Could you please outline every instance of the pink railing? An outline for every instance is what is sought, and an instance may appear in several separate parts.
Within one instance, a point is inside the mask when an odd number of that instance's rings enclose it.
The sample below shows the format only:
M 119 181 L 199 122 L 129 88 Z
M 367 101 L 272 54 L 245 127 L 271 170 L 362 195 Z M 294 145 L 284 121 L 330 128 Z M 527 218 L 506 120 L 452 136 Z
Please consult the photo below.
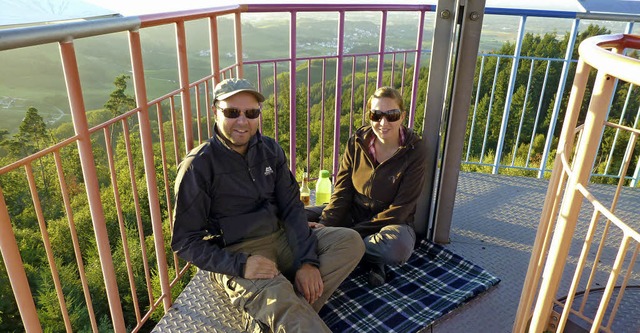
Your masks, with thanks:
M 333 133 L 332 170 L 336 171 L 339 153 L 347 133 L 340 134 L 342 113 L 349 115 L 348 134 L 363 122 L 362 113 L 365 105 L 356 105 L 353 89 L 359 63 L 364 64 L 364 96 L 378 86 L 402 79 L 400 90 L 410 93 L 410 127 L 415 121 L 418 92 L 418 73 L 424 51 L 421 47 L 425 13 L 435 9 L 431 5 L 361 5 L 344 7 L 313 5 L 259 5 L 255 6 L 232 6 L 130 18 L 114 18 L 96 22 L 66 23 L 67 30 L 54 26 L 32 29 L 15 48 L 58 42 L 62 66 L 75 134 L 50 147 L 0 168 L 0 181 L 8 186 L 0 189 L 0 243 L 2 257 L 24 328 L 30 332 L 42 332 L 42 310 L 31 289 L 34 285 L 33 257 L 20 252 L 18 244 L 27 238 L 17 233 L 23 227 L 14 225 L 19 219 L 12 214 L 22 202 L 13 202 L 15 185 L 27 185 L 31 197 L 25 214 L 32 214 L 41 235 L 41 243 L 33 245 L 45 255 L 37 262 L 49 264 L 51 287 L 58 301 L 61 329 L 68 331 L 78 330 L 77 319 L 69 314 L 71 286 L 63 284 L 62 275 L 72 275 L 77 280 L 82 300 L 72 299 L 75 307 L 79 301 L 86 310 L 91 330 L 140 331 L 152 316 L 161 315 L 171 307 L 173 298 L 192 271 L 189 265 L 172 254 L 169 246 L 173 198 L 173 180 L 178 162 L 195 144 L 206 140 L 212 135 L 211 92 L 214 84 L 224 78 L 255 75 L 256 84 L 266 95 L 276 96 L 264 111 L 273 111 L 274 127 L 260 127 L 267 134 L 277 138 L 288 130 L 291 171 L 299 171 L 296 162 L 305 162 L 308 170 L 311 151 L 310 88 L 306 95 L 306 107 L 298 109 L 295 88 L 289 91 L 289 105 L 279 105 L 278 98 L 287 94 L 279 90 L 278 73 L 295 72 L 297 63 L 308 63 L 306 88 L 319 81 L 322 86 L 321 168 L 330 168 L 324 164 L 324 142 Z M 119 32 L 127 34 L 136 107 L 93 127 L 89 124 L 75 46 L 75 39 Z M 287 12 L 291 15 L 290 58 L 242 61 L 241 12 Z M 174 26 L 177 56 L 178 88 L 152 100 L 148 98 L 140 32 L 155 26 Z M 338 44 L 336 55 L 314 57 L 297 57 L 295 31 L 297 12 L 332 11 L 339 14 Z M 348 54 L 343 51 L 345 15 L 349 11 L 381 11 L 380 50 L 370 53 Z M 207 19 L 210 32 L 211 74 L 195 80 L 189 77 L 185 22 Z M 388 11 L 413 11 L 419 14 L 416 49 L 387 51 L 385 47 L 386 16 Z M 223 68 L 220 63 L 217 18 L 227 14 L 235 19 L 235 62 Z M 296 116 L 306 114 L 306 145 L 301 158 L 296 154 Z M 342 96 L 344 91 L 352 91 L 345 107 L 339 97 L 331 107 L 323 102 L 330 96 Z M 278 126 L 279 109 L 288 110 L 289 124 L 285 130 Z M 351 89 L 342 86 L 343 70 L 351 67 Z M 311 65 L 315 62 L 322 62 L 321 78 L 312 78 Z M 336 76 L 327 76 L 327 62 L 336 62 Z M 60 255 L 68 247 L 72 250 L 74 265 Z M 108 298 L 108 309 L 96 307 L 96 298 Z M 384 66 L 391 66 L 390 82 L 383 82 Z M 98 253 L 99 262 L 85 262 L 89 253 Z M 287 86 L 297 88 L 296 76 L 291 74 Z M 330 84 L 335 85 L 335 92 L 325 91 Z M 408 75 L 413 75 L 410 86 L 406 85 Z M 122 311 L 125 306 L 132 309 L 132 313 Z M 104 318 L 109 318 L 110 323 L 105 328 Z M 413 59 L 413 74 L 408 70 Z M 264 68 L 273 71 L 265 76 Z M 332 116 L 333 124 L 325 123 Z M 96 271 L 100 277 L 96 283 Z

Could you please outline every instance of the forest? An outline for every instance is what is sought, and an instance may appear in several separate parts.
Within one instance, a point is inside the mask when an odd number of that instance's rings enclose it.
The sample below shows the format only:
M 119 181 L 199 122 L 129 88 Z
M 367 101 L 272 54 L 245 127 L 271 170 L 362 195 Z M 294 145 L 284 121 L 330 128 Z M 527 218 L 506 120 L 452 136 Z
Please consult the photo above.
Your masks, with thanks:
M 93 328 L 88 313 L 89 305 L 97 315 L 97 326 L 100 332 L 112 330 L 101 267 L 76 145 L 69 145 L 52 154 L 34 160 L 29 166 L 34 176 L 31 181 L 22 168 L 0 176 L 0 187 L 5 198 L 41 324 L 45 331 L 57 332 L 65 329 L 47 255 L 51 250 L 60 279 L 73 330 L 89 331 Z M 136 118 L 131 116 L 92 136 L 92 144 L 107 227 L 124 315 L 129 330 L 136 324 L 135 302 L 144 313 L 152 302 L 150 294 L 160 294 L 145 177 Z M 546 90 L 531 88 L 526 99 L 530 60 L 523 59 L 517 74 L 503 158 L 505 164 L 514 159 L 516 165 L 540 165 L 546 132 L 549 127 L 562 64 L 550 65 Z M 333 158 L 333 108 L 335 104 L 335 82 L 328 80 L 323 87 L 320 83 L 312 85 L 309 92 L 304 84 L 296 88 L 297 108 L 296 129 L 296 176 L 300 180 L 302 169 L 308 164 L 312 177 L 321 169 L 331 169 Z M 501 121 L 499 116 L 489 116 L 489 109 L 503 111 L 511 65 L 507 60 L 498 65 L 496 57 L 487 57 L 483 67 L 483 78 L 497 76 L 495 89 L 484 85 L 473 94 L 471 108 L 478 99 L 477 112 L 468 116 L 467 138 L 473 134 L 471 147 L 464 147 L 473 163 L 463 164 L 463 171 L 487 172 L 492 170 L 482 162 L 493 162 Z M 73 136 L 73 126 L 66 123 L 50 129 L 34 107 L 29 107 L 16 133 L 11 135 L 8 129 L 0 129 L 0 165 L 5 166 Z M 265 135 L 277 137 L 285 152 L 289 153 L 289 98 L 288 73 L 278 75 L 278 97 L 268 94 L 263 107 L 262 130 Z M 163 175 L 173 184 L 181 146 L 175 147 L 168 137 L 173 130 L 171 106 L 163 104 L 159 115 L 152 123 L 155 155 L 159 157 L 166 145 L 168 170 L 164 170 L 160 158 L 155 161 L 159 193 L 172 192 L 172 186 L 164 184 Z M 374 91 L 375 73 L 370 73 L 366 94 L 364 90 L 365 74 L 356 74 L 352 89 L 351 76 L 343 79 L 340 142 L 344 145 L 350 132 L 363 124 L 362 102 Z M 113 91 L 102 109 L 88 113 L 89 123 L 95 126 L 135 108 L 135 98 L 126 92 L 131 78 L 125 74 L 115 77 Z M 563 58 L 569 35 L 543 34 L 525 34 L 521 56 L 545 58 Z M 20 332 L 24 330 L 3 261 L 0 265 L 0 292 L 4 301 L 0 303 L 0 332 Z M 622 114 L 622 109 L 639 110 L 640 95 L 626 83 L 620 81 L 608 121 L 633 126 L 636 113 Z M 62 169 L 81 250 L 81 256 L 77 257 L 57 175 Z M 165 252 L 171 269 L 175 265 L 169 244 L 171 200 L 160 199 L 165 239 Z M 605 130 L 596 166 L 597 170 L 604 171 L 606 158 L 610 153 L 616 130 Z M 413 68 L 408 67 L 403 85 L 401 75 L 394 75 L 392 86 L 404 88 L 405 105 L 409 105 Z M 416 110 L 424 110 L 428 67 L 420 68 Z M 607 29 L 592 25 L 579 34 L 576 44 L 590 36 L 610 33 Z M 545 77 L 545 66 L 535 65 L 530 85 L 541 86 Z M 85 270 L 91 303 L 87 304 L 79 276 L 79 265 Z M 174 299 L 186 285 L 194 272 L 192 268 L 172 290 Z M 533 171 L 505 167 L 500 173 L 521 176 L 535 176 Z M 36 188 L 44 219 L 38 218 L 29 186 Z M 153 314 L 141 331 L 150 331 L 162 315 L 161 307 Z M 513 54 L 515 44 L 506 43 L 490 54 L 503 55 Z M 425 116 L 417 111 L 414 131 L 421 133 Z M 613 152 L 613 174 L 625 151 L 618 149 Z M 310 103 L 310 149 L 307 153 L 307 103 Z M 472 123 L 489 129 L 484 150 L 482 129 L 472 130 Z M 565 110 L 571 86 L 569 79 L 560 109 Z M 518 137 L 518 127 L 522 133 L 533 138 L 533 144 Z M 553 136 L 559 136 L 563 117 L 562 111 Z M 132 293 L 128 275 L 134 276 L 136 291 Z M 537 108 L 543 111 L 537 123 L 532 116 Z M 481 74 L 479 59 L 474 77 L 477 83 Z M 382 82 L 391 82 L 391 73 L 386 71 Z M 43 245 L 43 237 L 51 241 L 50 249 Z M 614 181 L 603 177 L 594 180 L 605 183 Z M 138 200 L 122 200 L 118 206 L 116 196 Z M 523 112 L 528 115 L 523 123 L 519 124 Z M 308 70 L 300 66 L 298 76 Z M 175 278 L 175 271 L 170 269 L 170 279 Z M 573 78 L 575 62 L 568 77 Z M 126 262 L 132 262 L 132 270 L 128 270 Z M 577 46 L 572 59 L 578 59 Z M 583 120 L 587 106 L 583 102 Z M 275 133 L 276 115 L 279 132 Z M 617 139 L 626 141 L 624 134 Z M 542 93 L 550 97 L 540 99 Z M 109 169 L 119 170 L 113 175 Z

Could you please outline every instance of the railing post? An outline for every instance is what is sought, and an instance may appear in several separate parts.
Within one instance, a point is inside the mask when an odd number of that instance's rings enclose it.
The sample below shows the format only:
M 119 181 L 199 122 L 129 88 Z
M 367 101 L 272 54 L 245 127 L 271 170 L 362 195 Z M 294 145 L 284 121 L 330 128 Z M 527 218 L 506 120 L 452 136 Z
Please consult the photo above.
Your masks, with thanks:
M 386 41 L 387 10 L 383 10 L 381 14 L 380 39 L 379 37 L 378 60 L 377 79 L 376 88 L 382 87 L 383 82 L 384 60 L 385 45 Z M 363 98 L 368 98 L 368 95 Z
M 546 169 L 547 161 L 551 148 L 551 146 L 561 104 L 567 78 L 570 66 L 576 39 L 578 33 L 579 19 L 575 19 L 573 23 L 567 48 L 565 55 L 562 72 L 555 97 L 554 106 L 552 116 L 549 124 L 549 128 L 547 133 L 539 171 L 537 177 L 539 178 L 543 178 Z
M 189 85 L 188 64 L 186 45 L 186 35 L 184 21 L 176 22 L 176 36 L 178 67 L 179 78 L 181 93 L 181 106 L 183 118 L 183 125 L 186 154 L 193 148 L 192 117 L 191 108 L 191 102 Z
M 339 11 L 338 36 L 337 54 L 336 67 L 335 109 L 334 124 L 334 136 L 333 159 L 333 175 L 336 175 L 338 171 L 340 151 L 340 124 L 342 104 L 341 100 L 342 92 L 342 76 L 343 70 L 342 70 L 344 58 L 344 45 L 345 23 L 345 11 Z M 363 98 L 366 99 L 367 95 Z
M 243 52 L 242 41 L 241 18 L 241 13 L 236 11 L 234 18 L 234 28 L 235 42 L 236 62 L 237 66 L 236 67 L 236 73 L 237 77 L 242 78 L 244 77 L 243 62 Z
M 0 250 L 12 288 L 24 327 L 26 332 L 42 332 L 42 328 L 40 324 L 24 267 L 12 227 L 2 189 L 0 187 Z
M 210 54 L 211 68 L 214 79 L 214 84 L 220 82 L 220 69 L 219 52 L 219 48 L 218 27 L 217 16 L 209 17 L 210 48 Z M 211 107 L 211 105 L 208 105 L 207 108 Z
M 296 170 L 296 125 L 297 121 L 296 114 L 297 113 L 296 108 L 297 103 L 296 96 L 297 96 L 296 91 L 297 84 L 296 83 L 296 63 L 297 55 L 296 51 L 297 39 L 296 18 L 297 14 L 296 11 L 291 11 L 290 26 L 290 59 L 291 57 L 290 66 L 289 84 L 290 112 L 290 141 L 289 150 L 290 170 L 295 176 Z
M 100 189 L 92 149 L 91 141 L 77 63 L 73 42 L 69 41 L 59 42 L 63 69 L 74 129 L 78 139 L 77 143 L 86 191 L 88 199 L 104 281 L 113 325 L 115 332 L 125 332 L 126 330 L 114 268 L 100 193 Z
M 418 29 L 416 41 L 416 53 L 414 63 L 413 79 L 411 95 L 409 115 L 408 127 L 413 128 L 414 124 L 416 109 L 416 104 L 419 81 L 419 77 L 421 61 L 422 43 L 423 36 L 425 15 L 425 11 L 421 11 L 420 16 Z
M 517 76 L 519 62 L 525 28 L 526 16 L 522 16 L 520 22 L 518 33 L 518 37 L 515 48 L 508 88 L 506 95 L 504 108 L 500 131 L 495 154 L 494 164 L 492 170 L 492 174 L 498 174 L 499 168 L 501 162 L 502 152 L 506 135 L 512 98 Z
M 129 31 L 130 54 L 132 65 L 133 80 L 135 92 L 136 104 L 139 109 L 138 116 L 146 182 L 153 234 L 155 251 L 157 260 L 158 272 L 163 299 L 165 314 L 172 305 L 172 298 L 171 289 L 169 284 L 168 269 L 164 241 L 163 224 L 161 211 L 159 203 L 159 199 L 154 160 L 154 153 L 152 143 L 151 127 L 148 110 L 147 101 L 147 95 L 144 77 L 144 70 L 139 31 Z

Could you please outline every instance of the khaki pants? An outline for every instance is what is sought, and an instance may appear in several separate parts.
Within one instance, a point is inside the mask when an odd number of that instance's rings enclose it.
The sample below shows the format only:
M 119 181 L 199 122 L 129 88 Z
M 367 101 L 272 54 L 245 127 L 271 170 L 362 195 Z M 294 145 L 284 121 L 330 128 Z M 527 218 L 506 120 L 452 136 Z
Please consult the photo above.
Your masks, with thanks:
M 318 240 L 317 251 L 320 263 L 320 271 L 324 285 L 323 295 L 311 305 L 297 292 L 287 276 L 292 279 L 296 275 L 292 268 L 293 257 L 283 230 L 279 231 L 267 236 L 226 247 L 231 251 L 262 255 L 274 261 L 282 273 L 272 279 L 259 279 L 251 280 L 218 273 L 212 273 L 213 280 L 222 286 L 234 305 L 246 312 L 252 317 L 270 327 L 273 332 L 331 332 L 321 319 L 317 313 L 331 295 L 356 266 L 364 253 L 364 245 L 358 233 L 351 229 L 343 228 L 324 227 L 313 231 Z

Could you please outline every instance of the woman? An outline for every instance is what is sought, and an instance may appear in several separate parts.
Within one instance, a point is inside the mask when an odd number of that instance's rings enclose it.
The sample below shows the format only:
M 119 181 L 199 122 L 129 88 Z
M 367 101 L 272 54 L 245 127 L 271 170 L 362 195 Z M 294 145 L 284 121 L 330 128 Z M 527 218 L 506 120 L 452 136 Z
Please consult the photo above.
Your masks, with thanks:
M 353 228 L 361 234 L 365 243 L 366 251 L 363 261 L 369 271 L 369 284 L 374 287 L 384 284 L 386 276 L 385 265 L 400 265 L 407 261 L 413 251 L 416 238 L 413 223 L 417 199 L 421 192 L 424 178 L 425 162 L 425 146 L 419 137 L 402 124 L 406 116 L 402 98 L 398 91 L 390 87 L 381 87 L 374 92 L 367 102 L 367 116 L 371 125 L 360 128 L 349 140 L 336 178 L 335 188 L 330 203 L 323 209 L 319 224 L 310 222 L 310 227 L 337 226 Z

